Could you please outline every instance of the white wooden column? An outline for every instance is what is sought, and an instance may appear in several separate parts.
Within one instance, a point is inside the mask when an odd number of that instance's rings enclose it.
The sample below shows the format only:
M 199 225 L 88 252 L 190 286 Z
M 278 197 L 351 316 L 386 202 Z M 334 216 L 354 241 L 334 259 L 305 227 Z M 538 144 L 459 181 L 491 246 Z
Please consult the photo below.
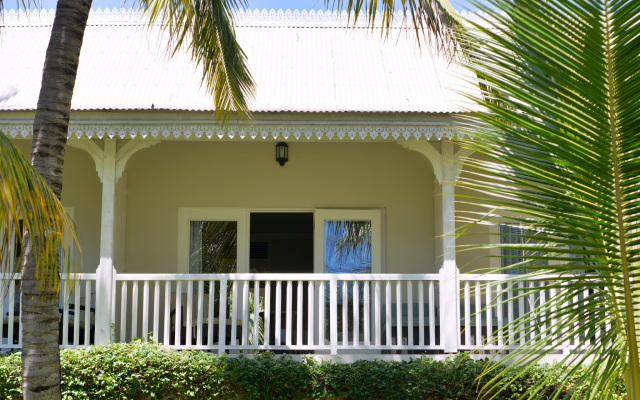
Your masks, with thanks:
M 121 148 L 117 149 L 117 143 L 115 138 L 104 138 L 104 149 L 100 148 L 93 140 L 70 138 L 67 145 L 84 150 L 91 155 L 95 163 L 98 175 L 103 185 L 102 192 L 100 263 L 96 271 L 96 308 L 95 344 L 102 345 L 109 343 L 112 339 L 111 325 L 115 317 L 115 291 L 114 280 L 117 266 L 115 262 L 117 254 L 123 261 L 125 221 L 123 213 L 126 202 L 126 177 L 122 179 L 126 164 L 130 157 L 138 151 L 158 144 L 161 140 L 155 139 L 144 139 L 140 138 L 127 141 Z M 115 242 L 116 232 L 118 237 L 118 244 L 123 247 L 116 249 Z M 120 213 L 118 220 L 116 213 Z
M 97 269 L 96 292 L 95 345 L 104 345 L 110 342 L 112 338 L 111 326 L 114 289 L 114 277 L 115 269 L 113 264 L 114 258 L 114 226 L 116 171 L 116 139 L 106 138 L 104 144 L 104 148 L 102 156 L 102 202 L 100 256 L 100 264 Z
M 458 275 L 459 271 L 456 263 L 455 242 L 455 179 L 456 163 L 454 162 L 453 145 L 450 141 L 443 141 L 441 153 L 441 180 L 434 180 L 434 224 L 436 240 L 436 258 L 435 262 L 439 272 L 440 278 L 439 298 L 440 306 L 440 339 L 446 353 L 453 353 L 458 351 L 460 330 L 459 285 Z
M 454 152 L 454 146 L 451 141 L 444 139 L 440 143 L 440 151 L 428 141 L 416 140 L 402 140 L 397 143 L 408 149 L 416 151 L 424 155 L 430 162 L 434 170 L 434 223 L 436 251 L 435 264 L 440 276 L 439 298 L 440 342 L 444 347 L 445 353 L 453 353 L 458 351 L 460 332 L 460 301 L 459 270 L 456 263 L 455 222 L 455 185 L 462 170 L 462 161 L 472 153 L 464 148 Z

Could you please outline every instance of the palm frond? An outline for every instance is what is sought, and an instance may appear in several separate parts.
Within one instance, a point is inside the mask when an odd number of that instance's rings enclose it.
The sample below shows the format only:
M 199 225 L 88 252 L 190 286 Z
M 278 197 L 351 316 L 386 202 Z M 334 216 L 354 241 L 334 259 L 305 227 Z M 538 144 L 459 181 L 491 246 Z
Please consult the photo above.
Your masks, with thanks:
M 381 24 L 383 35 L 388 36 L 390 29 L 394 23 L 408 23 L 414 28 L 419 43 L 425 38 L 439 50 L 449 55 L 456 47 L 457 37 L 456 33 L 457 29 L 463 26 L 463 21 L 448 0 L 401 0 L 399 6 L 403 21 L 394 21 L 396 17 L 396 8 L 397 2 L 390 0 L 375 1 L 355 0 L 338 0 L 334 1 L 324 0 L 327 8 L 334 7 L 339 10 L 344 8 L 353 19 L 354 25 L 361 15 L 366 19 L 368 25 L 372 27 L 376 25 L 376 19 L 379 14 L 382 19 Z
M 507 245 L 531 255 L 524 261 L 532 272 L 516 281 L 542 274 L 557 274 L 539 292 L 553 288 L 556 295 L 516 320 L 511 328 L 532 330 L 525 345 L 510 353 L 504 360 L 537 361 L 564 342 L 574 343 L 564 360 L 586 365 L 586 374 L 579 377 L 579 383 L 589 385 L 588 399 L 611 398 L 616 379 L 625 379 L 629 399 L 640 400 L 640 363 L 638 353 L 640 338 L 640 115 L 640 3 L 621 0 L 534 0 L 526 2 L 492 0 L 491 5 L 505 14 L 485 9 L 490 17 L 464 34 L 465 63 L 480 79 L 484 97 L 475 99 L 487 112 L 473 112 L 469 126 L 478 140 L 465 144 L 486 157 L 467 160 L 469 172 L 460 184 L 475 191 L 475 195 L 461 201 L 487 205 L 487 217 L 468 216 L 486 224 L 498 224 L 506 220 L 515 220 L 531 232 L 518 245 Z M 527 394 L 526 398 L 538 398 L 549 381 L 542 378 Z M 577 398 L 578 392 L 557 392 L 555 396 Z M 510 367 L 497 378 L 506 377 Z
M 36 277 L 40 282 L 41 289 L 58 290 L 60 282 L 60 273 L 74 274 L 71 264 L 60 266 L 59 260 L 70 259 L 69 253 L 74 246 L 79 248 L 74 225 L 58 199 L 43 180 L 5 134 L 0 132 L 0 201 L 0 273 L 21 274 L 21 264 L 24 254 L 24 232 L 30 232 L 38 241 L 38 246 L 33 247 L 36 266 Z
M 254 82 L 248 68 L 245 54 L 236 40 L 231 11 L 245 2 L 233 0 L 140 0 L 138 5 L 148 16 L 151 24 L 159 21 L 163 27 L 170 35 L 173 54 L 184 47 L 189 49 L 193 60 L 204 69 L 202 82 L 213 96 L 217 118 L 225 122 L 229 120 L 232 113 L 241 118 L 247 118 L 250 113 L 247 100 L 253 96 Z

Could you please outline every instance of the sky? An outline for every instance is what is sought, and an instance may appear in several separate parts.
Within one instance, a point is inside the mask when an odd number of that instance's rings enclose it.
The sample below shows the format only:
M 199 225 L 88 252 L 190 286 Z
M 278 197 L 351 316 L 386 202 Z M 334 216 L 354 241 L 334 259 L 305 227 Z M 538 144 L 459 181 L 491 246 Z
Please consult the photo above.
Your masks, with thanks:
M 309 10 L 324 10 L 326 9 L 324 0 L 248 0 L 248 6 L 252 9 L 276 9 L 274 10 L 282 9 L 284 10 L 291 9 L 292 11 L 296 9 L 300 10 L 304 9 Z M 103 8 L 120 8 L 123 6 L 126 8 L 132 7 L 136 0 L 93 0 L 92 9 Z M 453 6 L 459 11 L 466 9 L 473 8 L 468 0 L 450 0 Z M 54 8 L 58 0 L 35 0 L 36 3 L 40 3 L 42 7 L 48 9 Z M 7 9 L 16 8 L 21 0 L 4 0 L 4 7 Z M 34 0 L 30 1 L 34 5 Z

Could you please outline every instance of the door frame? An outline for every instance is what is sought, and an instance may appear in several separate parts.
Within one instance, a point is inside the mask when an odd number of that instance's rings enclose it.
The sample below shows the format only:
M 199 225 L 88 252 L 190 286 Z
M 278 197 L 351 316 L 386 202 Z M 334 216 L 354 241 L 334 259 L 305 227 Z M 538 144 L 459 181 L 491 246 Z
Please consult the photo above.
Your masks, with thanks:
M 369 209 L 357 208 L 352 209 L 344 208 L 335 209 L 331 208 L 260 208 L 256 207 L 246 208 L 200 207 L 179 207 L 178 212 L 178 236 L 177 273 L 189 273 L 190 221 L 238 221 L 237 258 L 237 273 L 249 273 L 250 251 L 250 214 L 263 212 L 286 213 L 314 213 L 313 245 L 314 253 L 314 273 L 324 273 L 324 221 L 328 219 L 355 220 L 371 220 L 372 226 L 372 248 L 371 273 L 384 273 L 386 269 L 385 263 L 384 208 L 373 208 Z

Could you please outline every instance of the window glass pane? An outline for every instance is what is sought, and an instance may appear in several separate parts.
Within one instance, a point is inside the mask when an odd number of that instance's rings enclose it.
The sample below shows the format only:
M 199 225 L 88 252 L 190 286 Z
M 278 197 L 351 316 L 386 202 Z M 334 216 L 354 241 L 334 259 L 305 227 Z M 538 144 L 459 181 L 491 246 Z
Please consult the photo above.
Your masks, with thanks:
M 348 220 L 325 220 L 324 273 L 371 273 L 371 220 L 362 221 Z
M 371 227 L 371 220 L 325 220 L 324 257 L 325 262 L 324 273 L 371 273 L 371 254 L 372 250 Z M 352 321 L 354 317 L 353 312 L 353 281 L 338 281 L 337 290 L 337 300 L 338 306 L 347 303 L 348 319 Z M 359 309 L 360 326 L 364 326 L 364 302 L 364 285 L 359 285 Z M 336 322 L 338 331 L 342 333 L 343 325 L 343 314 L 339 311 Z M 330 301 L 330 286 L 327 281 L 325 288 L 325 301 L 328 305 Z M 353 324 L 348 325 L 348 337 L 353 338 Z M 327 305 L 325 309 L 325 319 L 330 320 L 330 309 Z M 325 337 L 330 337 L 329 324 L 325 324 Z M 347 285 L 347 298 L 343 298 L 343 285 Z M 363 336 L 358 339 L 363 340 Z
M 194 273 L 233 273 L 237 271 L 237 247 L 238 225 L 237 221 L 192 221 L 190 224 L 190 247 L 189 272 Z
M 534 231 L 525 229 L 523 226 L 516 224 L 505 224 L 500 226 L 500 238 L 501 244 L 508 244 L 516 246 L 520 245 L 522 248 L 501 248 L 501 264 L 504 269 L 512 265 L 515 267 L 504 271 L 505 273 L 520 274 L 532 272 L 525 267 L 533 265 L 533 262 L 519 264 L 531 257 L 535 257 L 544 255 L 543 253 L 535 251 L 526 250 L 525 247 L 535 245 L 540 242 L 533 238 L 523 236 L 537 236 L 538 234 Z M 534 261 L 537 265 L 548 265 L 547 260 L 538 259 Z

